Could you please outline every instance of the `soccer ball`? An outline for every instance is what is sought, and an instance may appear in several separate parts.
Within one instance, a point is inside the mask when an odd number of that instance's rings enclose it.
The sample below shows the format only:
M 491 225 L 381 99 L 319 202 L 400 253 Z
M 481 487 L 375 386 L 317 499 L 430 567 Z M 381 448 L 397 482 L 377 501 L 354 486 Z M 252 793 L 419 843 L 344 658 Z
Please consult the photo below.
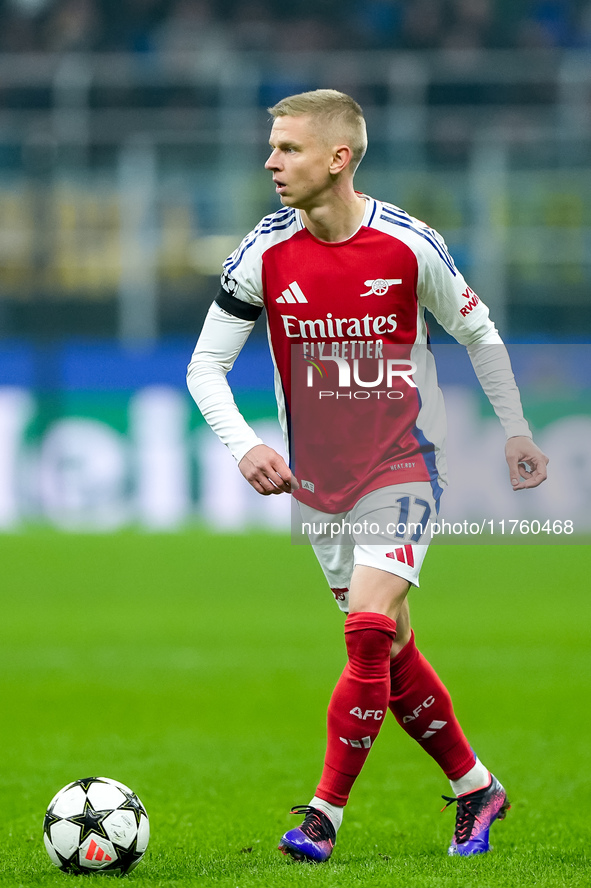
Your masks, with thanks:
M 50 803 L 44 818 L 43 836 L 46 849 L 53 863 L 63 871 L 78 874 L 86 874 L 96 872 L 122 875 L 136 867 L 146 850 L 149 839 L 149 824 L 147 812 L 136 794 L 125 785 L 109 778 L 93 777 L 78 780 L 67 785 L 57 793 Z

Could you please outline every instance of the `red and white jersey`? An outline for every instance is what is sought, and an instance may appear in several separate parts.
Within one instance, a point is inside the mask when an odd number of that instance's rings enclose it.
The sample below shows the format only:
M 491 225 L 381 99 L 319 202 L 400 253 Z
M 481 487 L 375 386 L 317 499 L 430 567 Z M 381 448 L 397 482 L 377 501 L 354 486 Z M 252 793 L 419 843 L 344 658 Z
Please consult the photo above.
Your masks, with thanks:
M 431 481 L 436 498 L 445 482 L 445 414 L 428 340 L 424 309 L 428 309 L 459 343 L 502 343 L 487 310 L 459 273 L 440 235 L 399 208 L 368 197 L 362 227 L 345 242 L 329 243 L 318 240 L 304 227 L 299 210 L 284 208 L 264 218 L 225 262 L 217 304 L 224 311 L 244 320 L 253 320 L 266 308 L 270 348 L 275 368 L 275 391 L 292 469 L 302 486 L 296 497 L 316 509 L 332 513 L 349 510 L 360 497 L 377 488 L 409 481 Z

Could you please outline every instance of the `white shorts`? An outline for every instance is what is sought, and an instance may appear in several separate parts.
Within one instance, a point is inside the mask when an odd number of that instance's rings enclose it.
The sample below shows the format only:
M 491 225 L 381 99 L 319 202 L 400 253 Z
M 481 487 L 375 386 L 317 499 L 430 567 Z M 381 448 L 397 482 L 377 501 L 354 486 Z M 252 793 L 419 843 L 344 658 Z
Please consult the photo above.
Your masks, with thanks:
M 298 502 L 301 519 L 300 533 L 307 535 L 339 607 L 343 612 L 348 613 L 348 595 L 353 569 L 358 564 L 373 567 L 399 576 L 418 588 L 420 570 L 427 551 L 430 539 L 428 523 L 436 518 L 439 502 L 435 500 L 430 482 L 414 482 L 377 489 L 363 496 L 350 511 L 334 514 L 326 513 Z

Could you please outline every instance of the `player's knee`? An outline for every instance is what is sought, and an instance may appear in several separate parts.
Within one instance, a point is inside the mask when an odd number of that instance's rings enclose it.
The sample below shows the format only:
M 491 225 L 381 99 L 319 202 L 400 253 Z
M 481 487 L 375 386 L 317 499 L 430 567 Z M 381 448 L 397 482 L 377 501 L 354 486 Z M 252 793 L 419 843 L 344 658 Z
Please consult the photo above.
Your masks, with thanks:
M 389 648 L 390 641 L 378 630 L 366 629 L 351 633 L 346 636 L 346 643 L 348 656 L 350 661 L 368 661 L 376 658 L 376 653 L 386 646 Z
M 352 578 L 349 597 L 350 614 L 374 613 L 386 615 L 393 620 L 397 621 L 405 606 L 406 598 L 410 585 L 408 581 L 396 575 L 363 565 L 357 565 Z
M 363 613 L 361 614 L 350 614 L 345 623 L 345 637 L 348 656 L 350 662 L 361 662 L 365 663 L 380 662 L 385 658 L 389 658 L 391 645 L 396 633 L 396 623 L 385 615 Z

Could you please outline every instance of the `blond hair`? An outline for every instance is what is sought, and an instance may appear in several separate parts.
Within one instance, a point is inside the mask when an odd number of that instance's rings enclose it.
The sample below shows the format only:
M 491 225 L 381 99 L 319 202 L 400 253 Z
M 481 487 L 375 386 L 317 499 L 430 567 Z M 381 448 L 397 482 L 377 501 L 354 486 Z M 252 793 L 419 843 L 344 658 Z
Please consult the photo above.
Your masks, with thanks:
M 351 168 L 354 172 L 362 159 L 367 148 L 367 138 L 366 127 L 362 109 L 358 103 L 348 95 L 333 89 L 318 89 L 286 97 L 268 110 L 273 117 L 310 115 L 322 119 L 323 125 L 322 132 L 333 141 L 342 141 L 348 145 L 352 152 Z

